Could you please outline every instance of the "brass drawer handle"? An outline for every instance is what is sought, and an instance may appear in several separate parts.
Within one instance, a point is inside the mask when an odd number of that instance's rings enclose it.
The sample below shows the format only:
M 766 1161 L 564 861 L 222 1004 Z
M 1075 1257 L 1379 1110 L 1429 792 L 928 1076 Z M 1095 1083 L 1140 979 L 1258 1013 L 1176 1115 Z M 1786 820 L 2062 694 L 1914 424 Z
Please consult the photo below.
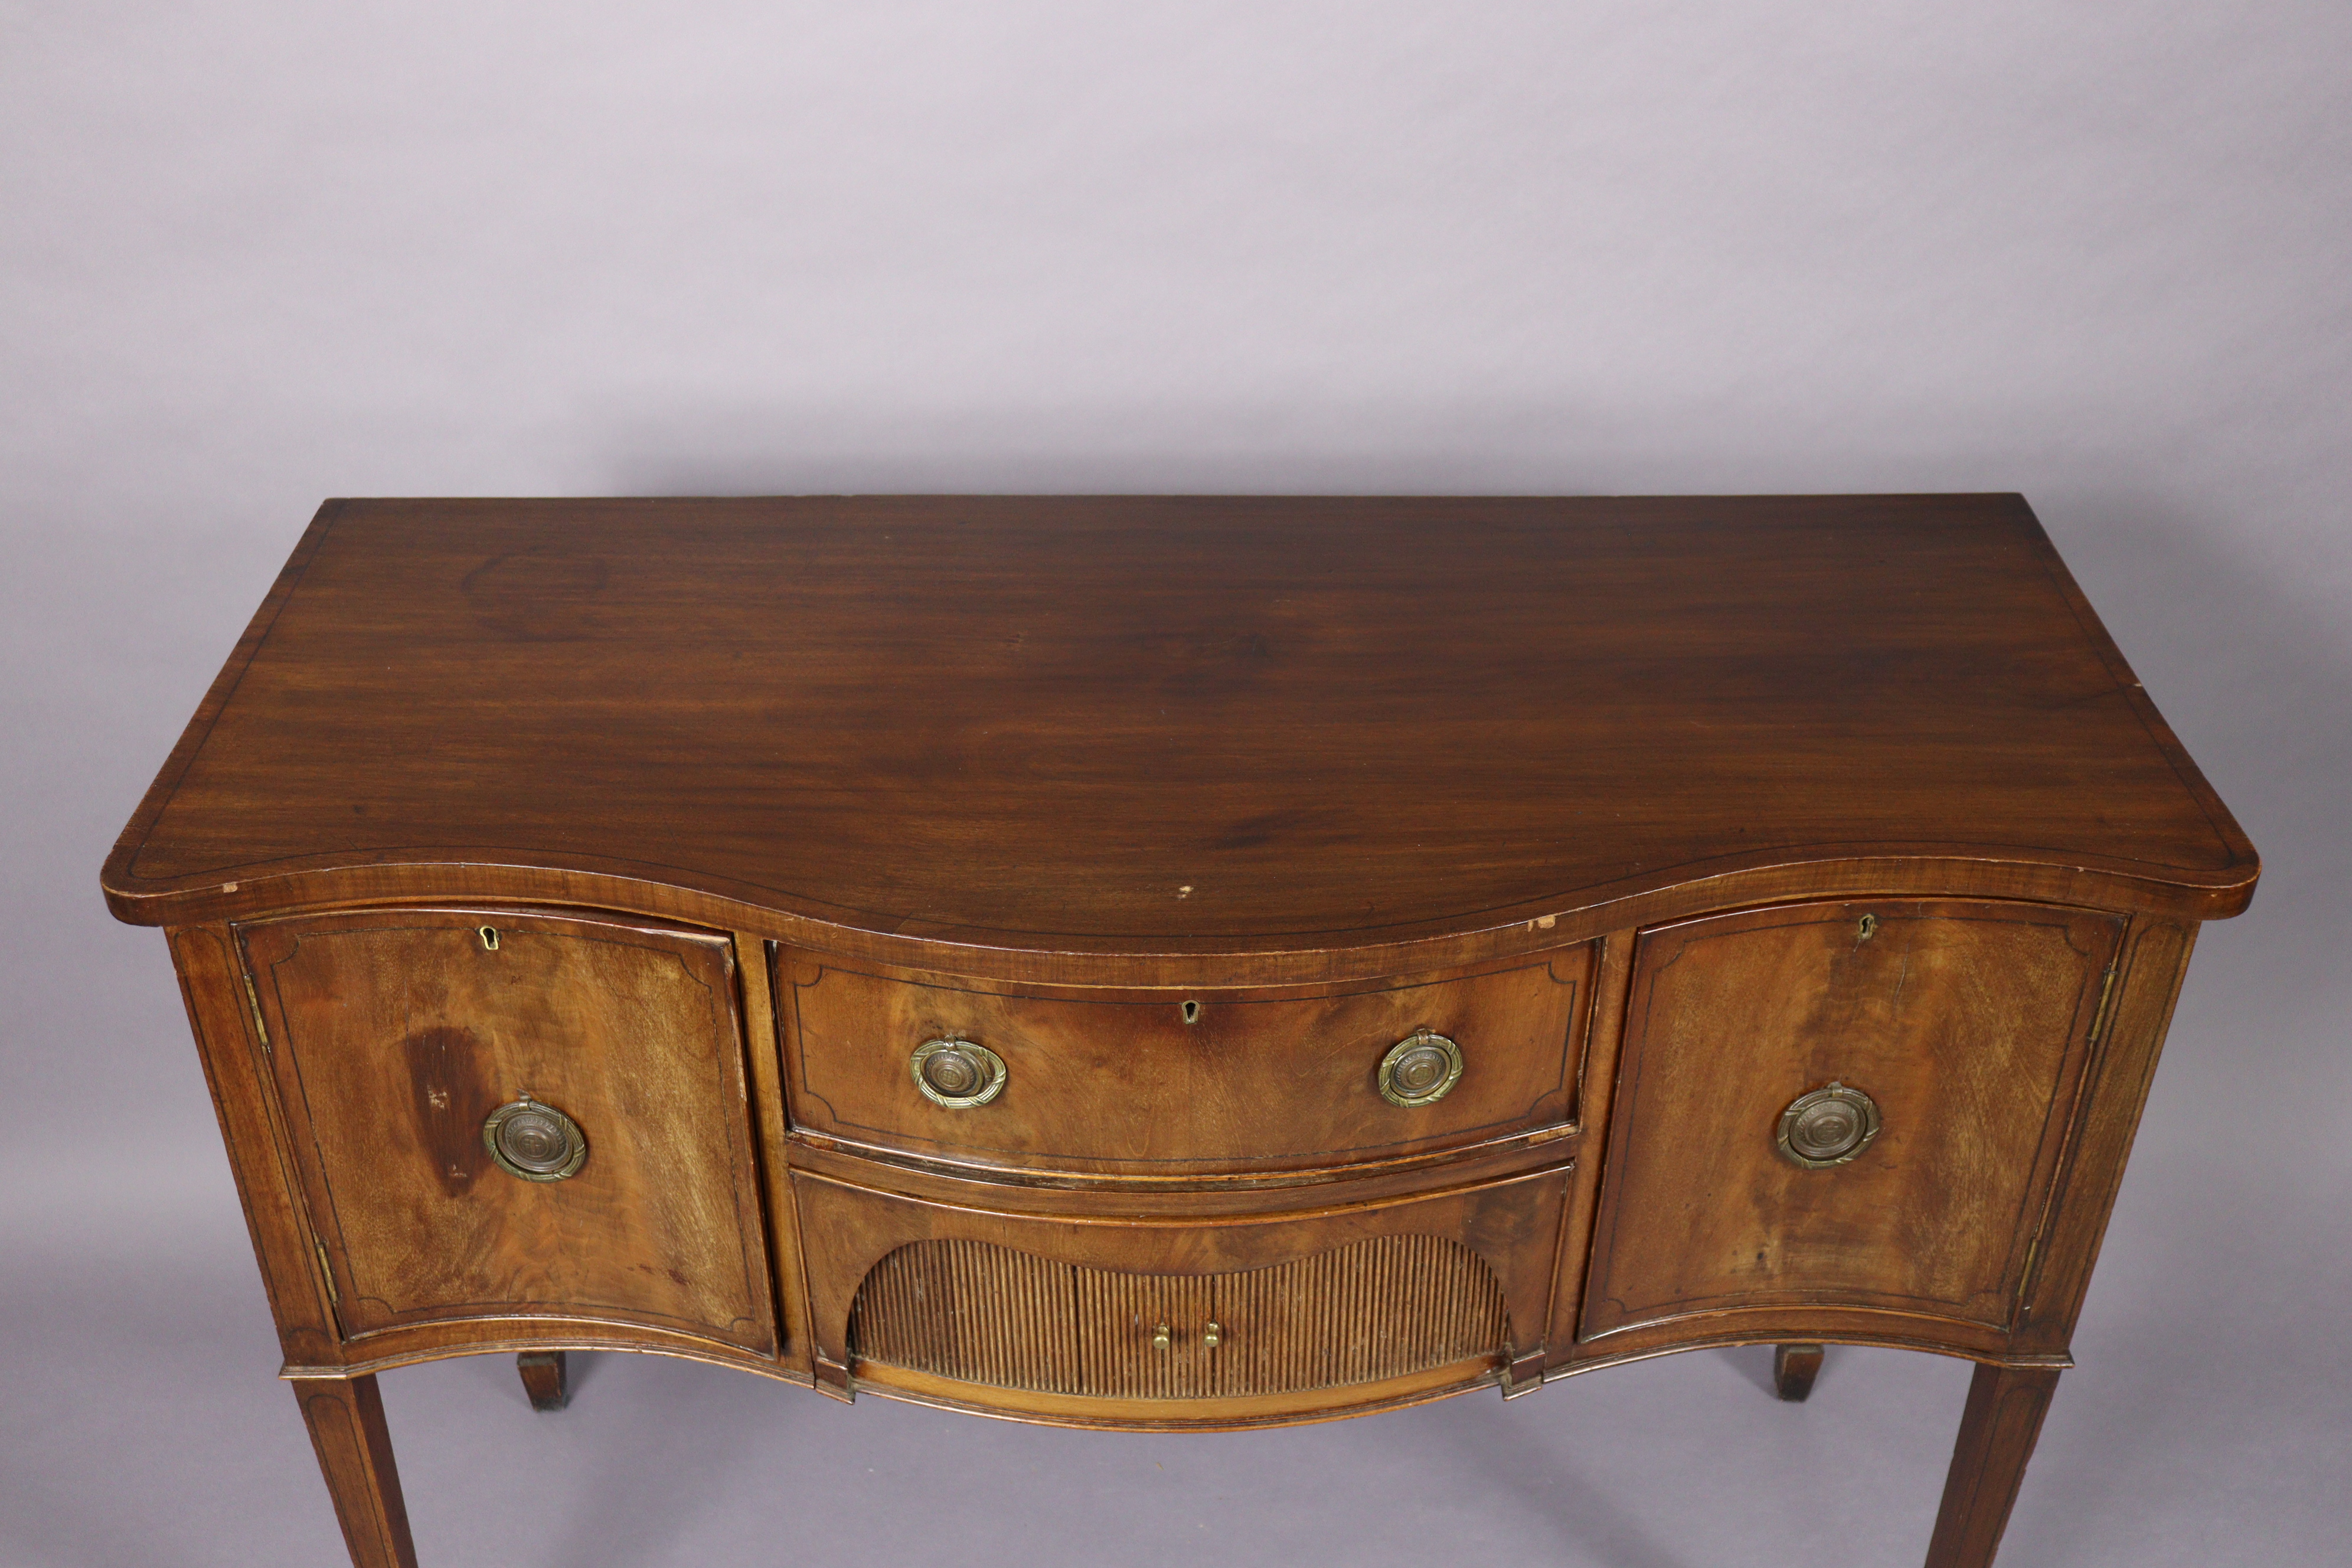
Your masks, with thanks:
M 1169 1325 L 1163 1322 L 1156 1325 L 1151 1342 L 1154 1350 L 1164 1353 L 1171 1349 L 1172 1338 Z
M 1220 1323 L 1211 1320 L 1205 1326 L 1202 1342 L 1204 1348 L 1213 1350 L 1218 1348 L 1223 1339 L 1223 1332 Z
M 1775 1139 L 1781 1154 L 1793 1163 L 1807 1169 L 1828 1168 L 1853 1161 L 1877 1137 L 1882 1123 L 1878 1106 L 1865 1092 L 1834 1082 L 1800 1096 L 1781 1112 Z
M 913 1051 L 910 1066 L 917 1088 L 927 1099 L 947 1109 L 962 1110 L 984 1105 L 996 1098 L 1005 1086 L 1009 1075 L 1003 1059 L 988 1047 L 971 1041 L 954 1038 L 938 1038 L 924 1042 Z
M 484 1122 L 483 1140 L 497 1164 L 510 1174 L 530 1182 L 558 1182 L 575 1174 L 584 1163 L 589 1147 L 581 1128 L 562 1111 L 525 1096 L 493 1110 Z
M 1379 1065 L 1376 1081 L 1381 1095 L 1391 1104 L 1407 1108 L 1428 1105 L 1444 1097 L 1454 1086 L 1464 1071 L 1463 1053 L 1454 1040 L 1423 1027 L 1391 1047 Z

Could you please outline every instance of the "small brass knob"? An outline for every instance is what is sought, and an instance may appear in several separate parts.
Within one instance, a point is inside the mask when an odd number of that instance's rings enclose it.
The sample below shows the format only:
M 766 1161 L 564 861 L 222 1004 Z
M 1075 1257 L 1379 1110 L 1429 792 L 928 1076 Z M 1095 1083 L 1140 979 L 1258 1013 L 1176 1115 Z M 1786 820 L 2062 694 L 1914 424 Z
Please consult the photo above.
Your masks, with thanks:
M 1204 1348 L 1214 1350 L 1221 1344 L 1223 1336 L 1221 1326 L 1213 1320 L 1205 1324 L 1202 1342 Z
M 1775 1140 L 1781 1153 L 1794 1163 L 1809 1169 L 1826 1168 L 1848 1163 L 1859 1156 L 1877 1135 L 1881 1127 L 1880 1109 L 1865 1092 L 1834 1082 L 1798 1097 L 1781 1113 Z
M 995 1052 L 976 1043 L 957 1038 L 939 1038 L 924 1042 L 912 1053 L 911 1068 L 916 1086 L 926 1098 L 947 1109 L 961 1110 L 984 1105 L 997 1097 L 1004 1088 L 1009 1075 L 1004 1062 Z
M 553 1182 L 569 1178 L 582 1167 L 588 1153 L 587 1142 L 579 1126 L 562 1111 L 526 1097 L 494 1110 L 484 1122 L 483 1140 L 495 1163 L 511 1175 L 530 1182 Z
M 1428 1105 L 1444 1097 L 1455 1086 L 1465 1068 L 1462 1053 L 1454 1041 L 1424 1027 L 1391 1047 L 1380 1064 L 1376 1080 L 1381 1095 L 1391 1103 L 1408 1108 Z
M 1171 1333 L 1169 1325 L 1163 1322 L 1157 1325 L 1151 1342 L 1155 1351 L 1165 1352 L 1171 1349 L 1172 1342 Z

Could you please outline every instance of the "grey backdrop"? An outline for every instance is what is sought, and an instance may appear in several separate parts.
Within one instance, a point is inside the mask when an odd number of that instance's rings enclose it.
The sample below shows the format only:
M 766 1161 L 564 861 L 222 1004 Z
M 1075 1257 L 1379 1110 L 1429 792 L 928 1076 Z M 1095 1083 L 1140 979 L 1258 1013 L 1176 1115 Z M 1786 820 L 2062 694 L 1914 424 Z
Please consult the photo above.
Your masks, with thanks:
M 2352 1447 L 2347 1257 L 2347 777 L 2352 775 L 2352 457 L 2344 399 L 2352 357 L 2352 10 L 2336 0 L 2250 5 L 2121 0 L 1694 0 L 1686 5 L 1097 4 L 166 5 L 0 3 L 0 482 L 5 482 L 5 1034 L 0 1051 L 0 1567 L 330 1563 L 341 1546 L 290 1398 L 160 938 L 109 921 L 95 886 L 100 859 L 319 499 L 330 495 L 971 489 L 1572 491 L 2020 489 L 2032 499 L 2131 659 L 2269 861 L 2253 912 L 2207 931 L 2005 1563 L 2158 1565 L 2340 1561 Z M 1205 1437 L 1083 1436 L 808 1394 L 659 1358 L 596 1357 L 570 1413 L 534 1417 L 503 1358 L 450 1362 L 383 1379 L 427 1568 L 907 1561 L 1034 1564 L 1912 1564 L 1922 1553 L 1968 1372 L 1933 1357 L 1836 1352 L 1810 1405 L 1769 1401 L 1761 1353 L 1701 1352 L 1569 1381 L 1507 1408 L 1491 1395 L 1295 1432 Z

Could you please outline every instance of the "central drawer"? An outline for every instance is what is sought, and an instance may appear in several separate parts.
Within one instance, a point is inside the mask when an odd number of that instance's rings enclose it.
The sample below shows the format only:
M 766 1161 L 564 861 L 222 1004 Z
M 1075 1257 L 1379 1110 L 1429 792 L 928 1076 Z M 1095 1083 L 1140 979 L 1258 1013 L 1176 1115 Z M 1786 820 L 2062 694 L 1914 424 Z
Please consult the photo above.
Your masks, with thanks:
M 794 1128 L 861 1146 L 970 1165 L 1148 1178 L 1288 1172 L 1403 1159 L 1571 1125 L 1593 954 L 1581 946 L 1472 970 L 1301 995 L 1244 991 L 1064 993 L 843 963 L 782 950 L 775 983 Z

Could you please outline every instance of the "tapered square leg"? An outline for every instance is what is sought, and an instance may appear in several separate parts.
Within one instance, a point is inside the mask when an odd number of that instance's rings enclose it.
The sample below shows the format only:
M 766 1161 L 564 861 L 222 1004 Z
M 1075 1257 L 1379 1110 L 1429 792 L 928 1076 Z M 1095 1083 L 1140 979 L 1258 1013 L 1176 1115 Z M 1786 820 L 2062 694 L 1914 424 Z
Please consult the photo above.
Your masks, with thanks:
M 569 1401 L 567 1352 L 553 1351 L 519 1353 L 517 1357 L 517 1366 L 523 1385 L 534 1409 L 542 1412 L 561 1410 Z
M 1775 1390 L 1780 1399 L 1789 1402 L 1802 1402 L 1809 1397 L 1825 1356 L 1824 1347 L 1818 1343 L 1791 1343 L 1776 1346 L 1773 1373 Z
M 376 1381 L 372 1374 L 348 1379 L 296 1379 L 291 1384 L 305 1419 L 346 1541 L 353 1568 L 415 1568 L 416 1561 Z
M 2006 1368 L 1981 1364 L 1975 1370 L 1926 1568 L 1988 1568 L 1992 1563 L 2060 1373 L 2052 1368 Z

